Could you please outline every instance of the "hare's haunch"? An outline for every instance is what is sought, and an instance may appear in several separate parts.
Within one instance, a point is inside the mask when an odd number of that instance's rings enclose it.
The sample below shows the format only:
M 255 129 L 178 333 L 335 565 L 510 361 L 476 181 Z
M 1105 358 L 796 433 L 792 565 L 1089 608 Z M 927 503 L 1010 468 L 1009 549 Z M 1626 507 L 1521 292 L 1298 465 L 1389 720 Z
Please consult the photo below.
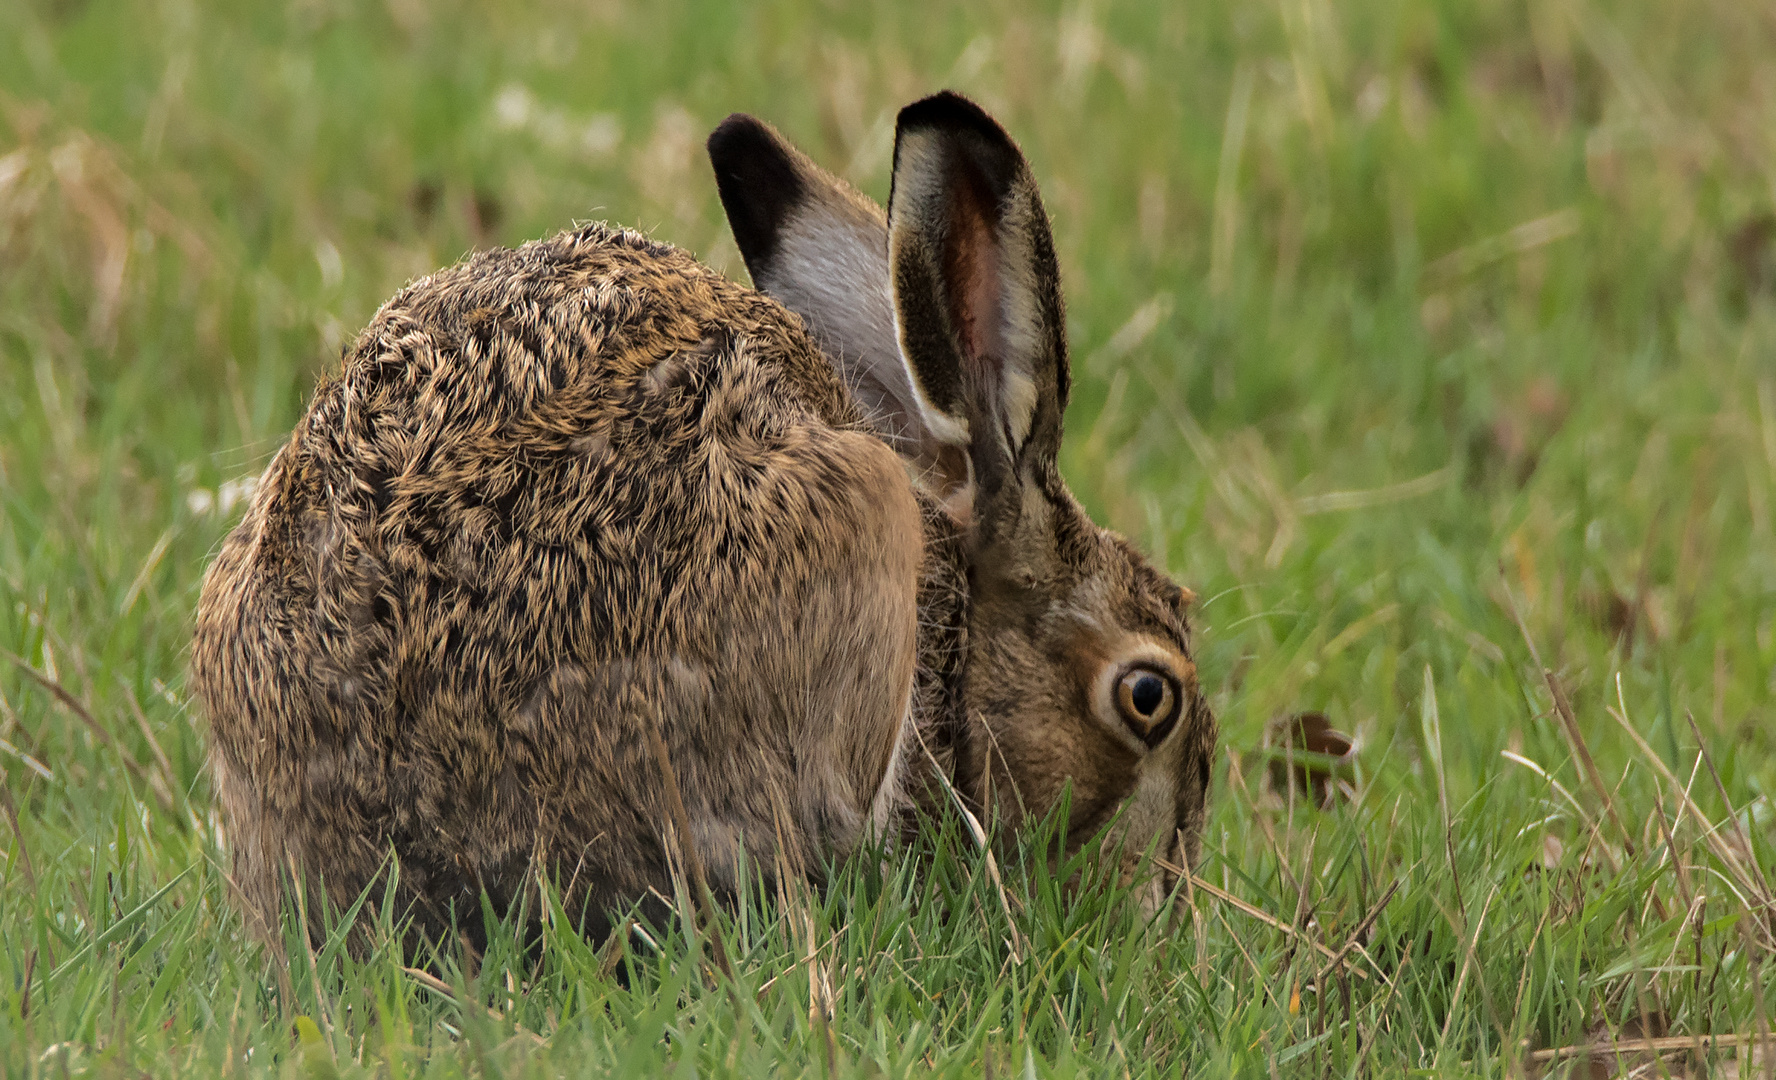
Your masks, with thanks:
M 1070 786 L 1069 838 L 1081 841 L 1115 818 L 1129 865 L 1156 842 L 1169 860 L 1195 860 L 1216 732 L 1190 660 L 1186 593 L 1082 513 L 1055 469 L 1068 381 L 1058 268 L 1037 187 L 1015 143 L 972 102 L 944 93 L 902 110 L 888 212 L 813 165 L 760 121 L 732 116 L 709 139 L 718 187 L 757 291 L 734 284 L 674 248 L 601 224 L 473 259 L 410 285 L 385 305 L 316 395 L 207 574 L 197 615 L 191 675 L 212 729 L 214 773 L 248 913 L 270 928 L 294 873 L 342 908 L 385 873 L 397 907 L 428 935 L 478 925 L 482 893 L 504 911 L 539 871 L 555 879 L 590 933 L 603 933 L 610 913 L 672 889 L 668 844 L 688 841 L 718 893 L 733 892 L 741 865 L 819 866 L 875 828 L 905 828 L 955 793 L 1002 826 L 1047 813 Z M 691 835 L 673 831 L 657 748 L 667 751 Z

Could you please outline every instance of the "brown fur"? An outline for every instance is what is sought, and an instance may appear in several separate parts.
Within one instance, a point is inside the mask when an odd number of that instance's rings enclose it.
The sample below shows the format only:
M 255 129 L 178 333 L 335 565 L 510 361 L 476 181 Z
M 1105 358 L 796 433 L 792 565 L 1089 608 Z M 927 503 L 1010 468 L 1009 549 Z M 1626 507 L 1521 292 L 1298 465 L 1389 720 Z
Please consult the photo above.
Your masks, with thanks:
M 831 354 L 776 300 L 725 280 L 675 248 L 596 224 L 512 251 L 489 252 L 404 288 L 371 322 L 266 471 L 251 508 L 210 567 L 199 604 L 191 675 L 212 729 L 213 764 L 240 887 L 252 915 L 272 927 L 291 870 L 321 885 L 330 904 L 346 906 L 399 856 L 396 906 L 430 936 L 478 910 L 482 891 L 504 911 L 538 870 L 555 876 L 590 933 L 603 933 L 610 911 L 670 889 L 665 798 L 647 728 L 662 734 L 687 808 L 692 841 L 718 892 L 732 893 L 741 859 L 770 866 L 780 841 L 807 867 L 852 849 L 870 825 L 917 814 L 936 798 L 926 748 L 974 806 L 1014 821 L 1047 809 L 1070 780 L 1077 828 L 1096 829 L 1157 769 L 1174 779 L 1176 808 L 1149 835 L 1199 832 L 1215 728 L 1192 683 L 1187 721 L 1150 753 L 1093 714 L 1094 676 L 1138 638 L 1190 670 L 1184 594 L 1081 512 L 1052 468 L 1065 389 L 1064 339 L 1051 332 L 1041 408 L 1022 453 L 999 459 L 972 453 L 964 486 L 929 483 L 931 466 L 880 426 L 878 408 L 859 403 Z M 955 401 L 981 394 L 981 378 L 963 375 Z M 1044 287 L 1045 316 L 1059 318 L 1059 287 Z

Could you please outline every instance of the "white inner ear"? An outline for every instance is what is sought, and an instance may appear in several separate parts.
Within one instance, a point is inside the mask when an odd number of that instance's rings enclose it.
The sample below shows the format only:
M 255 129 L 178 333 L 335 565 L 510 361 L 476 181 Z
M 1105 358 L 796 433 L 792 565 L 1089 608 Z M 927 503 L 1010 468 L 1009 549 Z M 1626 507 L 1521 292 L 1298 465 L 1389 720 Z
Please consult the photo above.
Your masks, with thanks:
M 1042 350 L 1042 315 L 1038 305 L 1040 284 L 1034 275 L 1035 255 L 1027 241 L 1031 233 L 1030 217 L 1034 209 L 1026 199 L 1013 197 L 998 228 L 1001 336 L 1007 355 L 998 358 L 1002 366 L 999 408 L 1003 410 L 1015 454 L 1031 434 L 1039 402 L 1032 364 Z
M 759 285 L 805 319 L 815 337 L 870 418 L 908 463 L 914 480 L 956 520 L 965 520 L 972 503 L 972 467 L 965 453 L 971 435 L 966 418 L 943 412 L 926 398 L 906 361 L 893 302 L 886 230 L 877 212 L 851 202 L 816 200 L 790 220 L 779 235 L 777 255 Z M 943 454 L 944 447 L 961 448 L 963 454 Z
M 861 196 L 838 192 L 816 195 L 785 224 L 778 237 L 778 250 L 759 285 L 802 316 L 866 407 L 898 440 L 916 444 L 933 435 L 946 442 L 966 443 L 966 424 L 958 435 L 920 391 L 902 352 L 892 293 L 887 230 L 880 211 Z
M 989 358 L 997 367 L 997 400 L 983 404 L 1000 415 L 1012 443 L 1008 449 L 1015 454 L 1029 438 L 1040 401 L 1032 365 L 1042 350 L 1042 313 L 1039 307 L 1040 284 L 1035 275 L 1035 254 L 1029 243 L 1036 207 L 1019 193 L 1009 200 L 994 236 L 999 284 L 995 317 L 1004 355 Z M 904 134 L 897 148 L 895 201 L 909 208 L 946 202 L 944 147 L 941 138 L 925 133 Z M 933 436 L 949 445 L 968 446 L 970 433 L 966 415 L 944 414 L 923 397 L 909 368 L 906 376 Z
M 912 402 L 911 389 L 898 357 L 892 301 L 887 292 L 889 269 L 880 224 L 830 212 L 819 205 L 796 215 L 780 232 L 778 251 L 767 279 L 758 284 L 802 316 L 852 387 L 865 390 L 866 405 L 877 412 L 904 412 Z
M 916 404 L 917 412 L 924 420 L 927 429 L 933 438 L 948 445 L 966 448 L 970 441 L 970 429 L 966 416 L 946 412 L 930 402 L 922 390 L 909 362 L 900 325 L 897 320 L 894 327 L 896 354 L 903 378 Z
M 1008 364 L 1001 377 L 1001 406 L 1005 412 L 1008 433 L 1012 442 L 1011 450 L 1015 454 L 1029 438 L 1037 405 L 1037 391 L 1034 381 L 1020 368 Z
M 939 139 L 929 134 L 915 132 L 901 135 L 896 148 L 895 202 L 908 207 L 922 207 L 946 201 L 944 149 Z M 966 448 L 970 442 L 970 429 L 965 413 L 947 413 L 927 399 L 908 360 L 899 324 L 895 318 L 894 330 L 897 355 L 904 378 L 911 390 L 931 436 L 943 444 Z M 884 280 L 888 285 L 886 296 L 893 316 L 892 270 L 885 265 Z M 895 236 L 891 233 L 883 255 L 892 264 Z
M 972 520 L 975 486 L 973 461 L 969 454 L 970 430 L 966 417 L 947 413 L 933 405 L 926 397 L 907 360 L 899 324 L 895 322 L 896 351 L 905 383 L 911 392 L 917 414 L 922 420 L 926 437 L 924 445 L 916 455 L 908 455 L 914 466 L 914 482 L 938 503 L 946 515 L 959 524 L 966 525 Z

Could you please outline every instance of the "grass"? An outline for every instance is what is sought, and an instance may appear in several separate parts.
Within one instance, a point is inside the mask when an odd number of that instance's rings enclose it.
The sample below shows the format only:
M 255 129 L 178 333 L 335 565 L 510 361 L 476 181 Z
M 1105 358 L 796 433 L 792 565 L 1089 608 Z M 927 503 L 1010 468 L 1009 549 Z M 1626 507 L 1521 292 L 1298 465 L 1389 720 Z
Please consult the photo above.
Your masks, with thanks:
M 9 1075 L 1026 1075 L 1529 1075 L 1571 1067 L 1543 1053 L 1600 1039 L 1664 1038 L 1687 1049 L 1598 1059 L 1596 1073 L 1752 1069 L 1749 1051 L 1689 1039 L 1767 1032 L 1776 990 L 1767 872 L 1776 862 L 1776 216 L 1776 19 L 1766 4 L 1550 1 L 1017 5 L 565 4 L 20 0 L 0 7 L 0 650 L 0 1060 Z M 1200 592 L 1201 667 L 1225 729 L 1205 866 L 1179 921 L 1145 926 L 1109 885 L 1069 895 L 1040 866 L 1007 859 L 1003 894 L 952 822 L 919 841 L 927 858 L 858 859 L 822 893 L 756 899 L 720 922 L 731 979 L 681 923 L 607 953 L 552 922 L 537 961 L 497 933 L 486 957 L 443 956 L 429 975 L 386 948 L 361 961 L 289 938 L 281 951 L 253 944 L 227 900 L 201 730 L 182 683 L 190 615 L 206 559 L 337 349 L 398 285 L 484 244 L 520 242 L 594 215 L 644 227 L 742 275 L 701 156 L 701 136 L 731 109 L 761 114 L 880 198 L 895 107 L 944 84 L 978 95 L 1023 142 L 1045 190 L 1066 277 L 1076 382 L 1064 468 L 1083 500 Z M 1270 784 L 1263 750 L 1273 717 L 1316 709 L 1360 742 L 1330 809 Z

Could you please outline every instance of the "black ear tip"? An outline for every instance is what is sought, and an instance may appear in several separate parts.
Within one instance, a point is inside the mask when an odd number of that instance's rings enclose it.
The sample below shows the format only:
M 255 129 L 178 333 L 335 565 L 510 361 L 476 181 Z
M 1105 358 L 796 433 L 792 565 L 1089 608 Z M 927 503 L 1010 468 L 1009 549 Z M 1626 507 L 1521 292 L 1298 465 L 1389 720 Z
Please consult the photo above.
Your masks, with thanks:
M 761 276 L 777 247 L 777 233 L 805 196 L 805 182 L 794 151 L 768 124 L 747 114 L 735 113 L 718 125 L 708 138 L 707 147 L 719 193 L 739 250 L 755 279 Z
M 975 102 L 953 91 L 944 91 L 906 106 L 898 115 L 894 168 L 898 171 L 902 164 L 902 150 L 910 136 L 923 136 L 936 141 L 953 160 L 968 161 L 977 169 L 981 178 L 1001 197 L 1027 175 L 1027 165 L 1015 141 L 1006 130 Z
M 945 90 L 904 107 L 898 115 L 897 128 L 901 133 L 923 129 L 931 129 L 971 131 L 990 139 L 1010 142 L 1008 133 L 985 110 L 968 98 L 953 91 Z
M 775 140 L 770 129 L 765 123 L 750 115 L 736 112 L 730 115 L 717 126 L 708 137 L 706 145 L 709 155 L 719 172 L 725 161 L 732 161 L 735 156 L 771 147 Z

